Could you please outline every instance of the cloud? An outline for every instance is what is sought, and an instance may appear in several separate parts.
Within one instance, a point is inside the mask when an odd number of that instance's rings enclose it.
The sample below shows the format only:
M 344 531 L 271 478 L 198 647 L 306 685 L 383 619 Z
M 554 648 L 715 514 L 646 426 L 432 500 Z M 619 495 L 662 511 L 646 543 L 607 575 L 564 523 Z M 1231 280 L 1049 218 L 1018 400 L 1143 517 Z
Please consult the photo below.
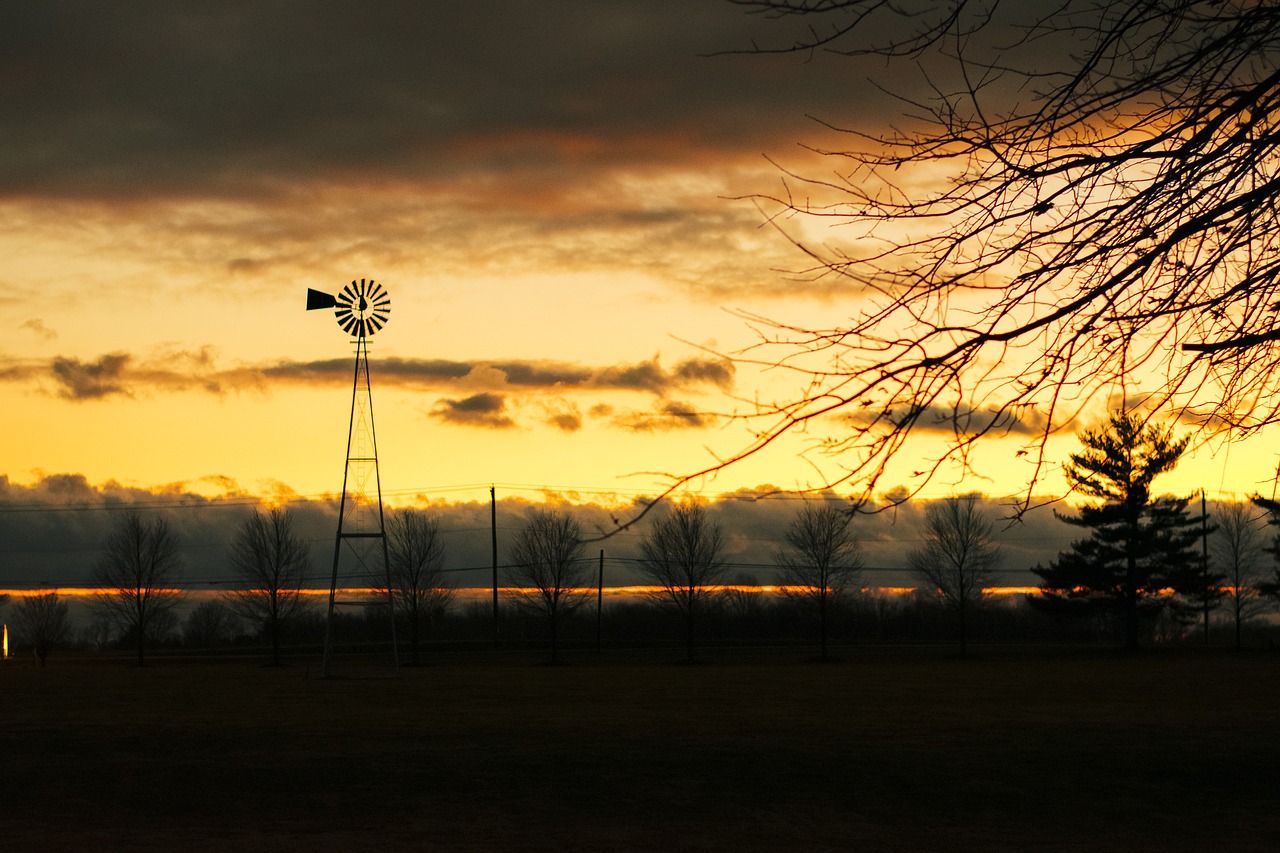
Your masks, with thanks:
M 174 391 L 196 389 L 218 394 L 231 390 L 263 389 L 273 382 L 347 384 L 352 380 L 350 359 L 324 359 L 304 362 L 282 361 L 263 366 L 219 367 L 214 350 L 202 348 L 194 350 L 160 349 L 143 358 L 124 352 L 110 353 L 88 363 L 72 357 L 56 357 L 43 366 L 38 362 L 12 363 L 0 369 L 0 380 L 23 381 L 47 370 L 61 386 L 60 393 L 70 399 L 94 399 L 113 394 L 129 394 L 134 389 Z M 415 388 L 464 388 L 498 393 L 512 388 L 537 391 L 594 390 L 648 392 L 662 397 L 671 391 L 711 387 L 726 391 L 732 387 L 734 370 L 727 360 L 694 358 L 680 362 L 671 371 L 662 367 L 657 356 L 647 362 L 593 367 L 543 360 L 461 361 L 438 359 L 380 358 L 374 370 L 376 383 Z
M 692 359 L 676 364 L 674 375 L 679 381 L 691 384 L 704 383 L 714 385 L 724 390 L 730 390 L 733 385 L 735 370 L 733 363 L 727 359 Z
M 726 390 L 733 385 L 733 364 L 720 359 L 686 359 L 667 371 L 656 357 L 644 362 L 594 367 L 547 361 L 463 361 L 393 358 L 379 359 L 374 383 L 401 387 L 412 391 L 453 390 L 461 393 L 437 399 L 427 414 L 441 423 L 497 429 L 516 428 L 517 417 L 510 407 L 514 392 L 520 392 L 518 411 L 562 432 L 578 432 L 586 422 L 578 401 L 564 396 L 568 391 L 589 397 L 601 392 L 627 392 L 658 397 L 653 409 L 617 408 L 607 403 L 591 402 L 586 416 L 608 426 L 646 432 L 701 428 L 714 420 L 691 402 L 674 401 L 665 395 L 672 391 Z M 244 391 L 265 393 L 277 384 L 349 384 L 351 365 L 348 359 L 328 359 L 305 362 L 280 362 L 264 367 L 221 367 L 216 352 L 209 348 L 187 349 L 161 348 L 143 358 L 124 352 L 107 354 L 90 361 L 64 356 L 45 361 L 0 360 L 0 382 L 29 383 L 51 378 L 58 397 L 78 403 L 159 393 L 199 392 L 219 395 Z
M 583 418 L 577 406 L 569 400 L 557 399 L 544 404 L 545 416 L 545 423 L 564 432 L 577 432 L 583 427 Z
M 618 413 L 612 411 L 602 412 L 611 415 L 613 424 L 620 427 L 634 431 L 649 432 L 697 428 L 706 426 L 713 420 L 712 416 L 698 411 L 692 404 L 664 400 L 653 412 L 629 411 Z
M 261 390 L 263 386 L 262 374 L 250 368 L 221 369 L 216 366 L 216 354 L 208 348 L 193 350 L 162 348 L 143 358 L 124 352 L 105 354 L 92 361 L 60 356 L 45 362 L 15 363 L 0 369 L 0 381 L 24 382 L 43 377 L 52 378 L 58 396 L 71 401 L 91 401 L 113 396 L 134 397 L 139 392 L 171 392 L 195 390 L 216 394 L 245 390 Z
M 37 318 L 28 320 L 21 324 L 19 328 L 33 332 L 38 337 L 44 341 L 49 341 L 57 338 L 57 332 L 45 325 L 42 320 Z
M 30 485 L 19 485 L 0 474 L 0 538 L 11 558 L 0 562 L 0 588 L 89 585 L 89 570 L 122 510 L 135 508 L 170 520 L 181 543 L 185 578 L 194 588 L 217 589 L 228 580 L 227 556 L 237 524 L 253 510 L 280 504 L 293 511 L 301 538 L 312 543 L 310 586 L 327 588 L 337 510 L 337 497 L 305 498 L 283 484 L 274 484 L 271 494 L 254 498 L 233 481 L 209 480 L 224 491 L 214 498 L 192 492 L 184 483 L 154 488 L 136 488 L 113 482 L 92 485 L 82 474 L 50 474 Z M 713 520 L 724 528 L 727 557 L 762 582 L 773 582 L 772 561 L 792 518 L 807 501 L 826 501 L 848 508 L 848 500 L 836 494 L 786 495 L 767 485 L 718 497 L 705 503 Z M 1003 557 L 998 575 L 1000 584 L 1019 585 L 1036 583 L 1028 569 L 1056 558 L 1081 531 L 1058 520 L 1050 507 L 1036 508 L 1011 527 L 1003 523 L 1011 508 L 1001 500 L 984 496 L 980 506 L 994 522 Z M 907 554 L 924 540 L 923 511 L 929 501 L 912 500 L 880 513 L 855 515 L 851 523 L 864 551 L 869 584 L 907 587 L 915 583 L 907 570 Z M 446 577 L 460 586 L 488 586 L 491 569 L 490 507 L 486 488 L 482 500 L 447 503 L 421 496 L 418 504 L 437 516 L 446 546 Z M 571 514 L 592 534 L 612 532 L 647 506 L 649 498 L 633 495 L 602 498 L 548 491 L 533 500 L 516 497 L 498 486 L 497 525 L 503 538 L 520 527 L 530 509 L 550 503 Z M 661 507 L 633 528 L 602 543 L 611 561 L 605 583 L 615 585 L 641 582 L 634 562 L 651 519 L 662 511 Z
M 447 4 L 388 2 L 366 10 L 327 0 L 300 7 L 239 1 L 208 10 L 177 3 L 116 4 L 66 15 L 57 4 L 0 4 L 0 136 L 0 200 L 10 221 L 52 222 L 56 236 L 77 230 L 82 244 L 102 236 L 102 252 L 138 252 L 214 281 L 285 281 L 345 266 L 388 269 L 422 263 L 421 246 L 430 246 L 430 266 L 439 273 L 545 270 L 635 272 L 716 304 L 805 295 L 835 299 L 835 279 L 795 286 L 772 271 L 793 266 L 796 256 L 746 197 L 779 190 L 781 173 L 762 153 L 801 174 L 821 174 L 807 148 L 838 148 L 841 138 L 808 117 L 844 121 L 853 103 L 860 123 L 896 115 L 901 105 L 864 83 L 864 59 L 826 56 L 711 56 L 707 54 L 784 40 L 785 23 L 750 15 L 732 3 L 606 0 L 586 4 L 560 0 L 516 12 L 500 0 Z
M 707 58 L 706 53 L 749 45 L 753 30 L 777 31 L 728 4 L 553 2 L 518 14 L 496 0 L 454 4 L 386 3 L 367 8 L 321 0 L 302 9 L 244 2 L 209 10 L 174 4 L 108 5 L 65 15 L 56 4 L 9 4 L 0 17 L 0 32 L 7 32 L 0 75 L 0 120 L 13 131 L 0 146 L 0 193 L 143 197 L 164 194 L 267 194 L 298 181 L 442 181 L 484 185 L 491 176 L 523 176 L 508 185 L 529 183 L 531 171 L 549 184 L 590 177 L 592 168 L 681 160 L 696 150 L 706 157 L 756 156 L 764 148 L 790 146 L 809 114 L 841 114 L 849 99 L 848 84 L 812 70 L 799 57 Z M 661 219 L 660 212 L 636 213 L 645 220 Z
M 93 400 L 117 394 L 129 396 L 129 392 L 122 380 L 124 372 L 130 360 L 130 356 L 122 352 L 100 356 L 95 362 L 85 363 L 73 358 L 54 358 L 50 365 L 50 372 L 60 385 L 59 395 L 71 400 Z
M 610 367 L 602 370 L 593 378 L 593 384 L 597 387 L 608 387 L 648 391 L 660 395 L 679 377 L 668 373 L 661 368 L 657 356 L 648 362 Z
M 1002 411 L 996 408 L 976 409 L 961 405 L 954 409 L 944 406 L 930 405 L 921 408 L 912 427 L 915 432 L 973 435 L 980 433 L 989 433 L 995 435 L 1036 435 L 1042 433 L 1046 427 L 1046 421 L 1042 414 L 1030 407 Z M 872 418 L 883 413 L 876 411 L 862 410 L 853 413 L 838 415 L 837 419 L 863 426 L 871 424 Z M 901 422 L 906 413 L 904 409 L 889 414 L 889 421 L 896 423 Z
M 732 389 L 734 370 L 732 363 L 725 359 L 695 358 L 679 362 L 673 370 L 664 370 L 656 356 L 648 362 L 602 368 L 595 371 L 587 384 L 593 388 L 647 391 L 659 395 L 663 395 L 673 390 L 709 385 L 724 390 Z
M 500 395 L 489 393 L 481 393 L 460 400 L 446 399 L 439 400 L 431 412 L 431 416 L 445 423 L 501 429 L 514 428 L 515 422 L 505 414 L 505 399 Z

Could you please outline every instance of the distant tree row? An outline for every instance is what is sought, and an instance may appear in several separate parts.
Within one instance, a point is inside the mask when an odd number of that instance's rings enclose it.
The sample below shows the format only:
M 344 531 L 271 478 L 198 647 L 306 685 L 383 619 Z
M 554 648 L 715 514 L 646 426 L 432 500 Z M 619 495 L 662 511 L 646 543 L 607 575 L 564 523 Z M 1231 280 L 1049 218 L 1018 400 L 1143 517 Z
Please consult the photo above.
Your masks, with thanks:
M 1202 620 L 1207 638 L 1211 612 L 1225 609 L 1238 647 L 1246 624 L 1280 600 L 1280 568 L 1268 575 L 1261 565 L 1268 555 L 1280 562 L 1280 536 L 1265 538 L 1263 518 L 1280 527 L 1280 503 L 1256 497 L 1251 504 L 1220 504 L 1210 526 L 1206 512 L 1193 516 L 1189 497 L 1154 496 L 1154 479 L 1174 469 L 1188 441 L 1132 412 L 1121 411 L 1100 427 L 1080 433 L 1082 450 L 1070 455 L 1065 471 L 1073 492 L 1096 501 L 1056 517 L 1089 533 L 1048 565 L 1031 569 L 1043 582 L 1029 605 L 1050 616 L 1097 623 L 1118 620 L 1126 648 L 1138 648 L 1160 616 L 1186 626 Z M 215 645 L 235 637 L 244 624 L 269 645 L 272 663 L 279 664 L 285 632 L 304 614 L 304 586 L 311 558 L 286 509 L 254 511 L 238 528 L 228 555 L 235 580 L 219 600 L 194 607 L 185 624 L 188 645 Z M 697 636 L 712 613 L 758 608 L 762 599 L 729 583 L 724 534 L 701 503 L 685 502 L 660 507 L 641 541 L 637 568 L 654 589 L 650 601 L 669 611 L 680 625 L 687 658 L 694 659 Z M 126 513 L 108 537 L 92 574 L 100 591 L 91 604 L 100 623 L 134 648 L 138 665 L 144 664 L 146 648 L 172 633 L 182 592 L 179 542 L 167 520 Z M 864 563 L 850 505 L 812 500 L 795 514 L 773 559 L 779 591 L 811 624 L 820 655 L 828 658 L 833 614 L 862 590 Z M 923 541 L 906 556 L 922 592 L 951 612 L 959 651 L 966 654 L 976 613 L 1001 561 L 998 537 L 978 495 L 970 493 L 925 504 Z M 511 543 L 507 578 L 511 603 L 546 624 L 552 662 L 557 661 L 563 629 L 588 600 L 594 577 L 580 524 L 564 511 L 531 511 Z M 442 581 L 446 553 L 435 518 L 416 509 L 392 512 L 387 529 L 388 572 L 374 594 L 389 595 L 413 664 L 421 662 L 421 646 L 455 601 L 456 592 Z M 13 609 L 14 633 L 42 661 L 71 635 L 67 602 L 52 593 L 22 597 Z
M 682 624 L 687 658 L 693 660 L 700 626 L 716 606 L 727 577 L 724 534 L 701 504 L 674 503 L 656 517 L 640 544 L 639 570 L 654 588 L 650 600 L 676 614 Z M 543 616 L 549 628 L 552 662 L 556 662 L 560 623 L 586 602 L 591 584 L 591 564 L 583 556 L 584 546 L 581 528 L 567 513 L 536 510 L 517 534 L 511 550 L 513 601 L 523 608 Z M 851 513 L 832 504 L 808 504 L 798 513 L 786 532 L 787 547 L 778 552 L 776 560 L 784 593 L 797 604 L 816 613 L 821 654 L 827 657 L 829 616 L 836 602 L 859 583 L 863 563 L 859 546 L 850 529 Z

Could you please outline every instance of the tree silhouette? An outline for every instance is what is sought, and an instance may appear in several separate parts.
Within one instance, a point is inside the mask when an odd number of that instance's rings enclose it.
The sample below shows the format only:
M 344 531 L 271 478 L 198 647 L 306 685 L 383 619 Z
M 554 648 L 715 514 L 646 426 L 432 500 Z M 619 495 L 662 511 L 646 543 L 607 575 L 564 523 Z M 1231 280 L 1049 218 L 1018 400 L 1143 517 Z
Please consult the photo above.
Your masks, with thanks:
M 1280 9 L 1276 4 L 1171 0 L 1068 0 L 1048 6 L 997 0 L 902 5 L 878 0 L 734 0 L 751 11 L 803 26 L 748 52 L 798 52 L 857 74 L 875 64 L 883 90 L 898 97 L 904 115 L 887 129 L 826 116 L 823 132 L 839 138 L 811 150 L 831 156 L 835 168 L 807 175 L 782 167 L 782 189 L 754 197 L 772 223 L 786 232 L 808 259 L 799 276 L 847 286 L 857 304 L 850 319 L 820 329 L 748 314 L 762 338 L 741 360 L 795 369 L 803 381 L 794 395 L 756 409 L 751 443 L 679 484 L 734 463 L 792 432 L 838 421 L 842 429 L 818 446 L 842 456 L 826 483 L 857 482 L 870 496 L 889 462 L 916 432 L 945 433 L 946 449 L 920 464 L 908 491 L 915 492 L 944 464 L 967 464 L 976 443 L 989 436 L 1020 436 L 1029 465 L 1025 505 L 1047 463 L 1045 441 L 1095 400 L 1138 387 L 1153 411 L 1193 412 L 1205 433 L 1245 434 L 1280 420 L 1280 199 Z M 809 240 L 801 226 L 806 220 L 838 225 Z
M 285 624 L 306 606 L 301 591 L 310 566 L 309 549 L 294 530 L 292 513 L 278 506 L 265 513 L 257 510 L 241 524 L 232 547 L 231 562 L 236 576 L 235 585 L 226 595 L 227 602 L 235 612 L 265 633 L 270 642 L 272 665 L 280 665 L 281 635 Z
M 1212 541 L 1213 555 L 1218 566 L 1222 569 L 1227 587 L 1227 606 L 1232 615 L 1235 648 L 1242 648 L 1242 627 L 1265 609 L 1267 603 L 1259 586 L 1262 574 L 1260 565 L 1266 544 L 1261 528 L 1262 517 L 1249 504 L 1232 502 L 1220 505 L 1216 513 L 1217 528 Z
M 517 533 L 511 546 L 508 576 L 515 589 L 509 593 L 517 605 L 546 617 L 549 629 L 552 664 L 558 662 L 559 636 L 563 621 L 590 598 L 591 567 L 583 558 L 584 545 L 579 523 L 566 513 L 534 509 L 525 524 Z
M 174 609 L 183 594 L 176 587 L 182 568 L 177 537 L 162 516 L 146 522 L 137 511 L 129 511 L 121 519 L 107 538 L 102 554 L 92 572 L 93 581 L 101 590 L 93 599 L 93 607 L 110 625 L 135 643 L 137 665 L 145 664 L 145 648 L 148 641 L 159 638 L 171 627 Z
M 1274 568 L 1272 576 L 1259 584 L 1259 590 L 1265 595 L 1274 600 L 1280 600 L 1280 534 L 1275 534 L 1264 550 L 1271 555 L 1277 564 Z M 1254 496 L 1251 501 L 1266 510 L 1268 514 L 1268 525 L 1275 527 L 1280 527 L 1280 501 Z
M 702 505 L 690 502 L 670 505 L 664 514 L 653 521 L 647 534 L 641 543 L 640 569 L 659 589 L 655 594 L 656 600 L 673 607 L 685 623 L 687 659 L 693 661 L 696 632 L 707 609 L 713 586 L 720 584 L 726 570 L 723 554 L 723 535 L 719 526 L 711 520 Z
M 209 648 L 230 643 L 235 637 L 239 627 L 239 620 L 224 600 L 206 600 L 192 608 L 183 625 L 183 644 L 190 648 Z
M 444 585 L 442 572 L 446 551 L 441 539 L 437 519 L 417 510 L 403 509 L 392 513 L 386 530 L 392 600 L 398 617 L 407 629 L 412 665 L 420 663 L 420 646 L 432 623 L 446 612 L 454 598 L 455 590 Z
M 1188 437 L 1175 439 L 1171 429 L 1146 423 L 1134 412 L 1116 412 L 1102 428 L 1086 430 L 1079 436 L 1085 450 L 1072 454 L 1065 473 L 1075 492 L 1104 502 L 1081 507 L 1077 516 L 1058 514 L 1060 520 L 1092 531 L 1089 539 L 1078 541 L 1047 568 L 1032 569 L 1042 578 L 1041 606 L 1066 609 L 1079 605 L 1105 604 L 1118 610 L 1125 624 L 1125 647 L 1135 650 L 1140 644 L 1142 618 L 1164 608 L 1163 590 L 1195 591 L 1205 575 L 1200 556 L 1194 548 L 1200 536 L 1199 522 L 1187 513 L 1188 498 L 1150 497 L 1153 479 L 1173 469 L 1187 446 Z
M 913 572 L 928 591 L 935 590 L 956 615 L 958 626 L 958 641 L 961 655 L 967 655 L 969 623 L 974 603 L 981 600 L 984 588 L 990 581 L 1000 558 L 1000 551 L 995 539 L 994 528 L 980 507 L 978 494 L 970 494 L 943 499 L 927 504 L 924 511 L 925 533 L 923 544 L 910 552 L 908 559 Z
M 830 611 L 850 587 L 856 588 L 860 581 L 863 562 L 860 548 L 851 528 L 851 513 L 842 507 L 830 504 L 806 503 L 792 520 L 785 534 L 787 547 L 779 551 L 776 558 L 779 567 L 778 578 L 787 597 L 816 613 L 818 621 L 821 659 L 828 659 L 828 628 Z
M 45 667 L 48 654 L 52 648 L 66 641 L 71 629 L 68 604 L 60 599 L 57 591 L 43 594 L 24 597 L 17 604 L 14 610 L 14 621 L 16 632 L 22 640 L 31 645 L 38 659 L 41 668 Z

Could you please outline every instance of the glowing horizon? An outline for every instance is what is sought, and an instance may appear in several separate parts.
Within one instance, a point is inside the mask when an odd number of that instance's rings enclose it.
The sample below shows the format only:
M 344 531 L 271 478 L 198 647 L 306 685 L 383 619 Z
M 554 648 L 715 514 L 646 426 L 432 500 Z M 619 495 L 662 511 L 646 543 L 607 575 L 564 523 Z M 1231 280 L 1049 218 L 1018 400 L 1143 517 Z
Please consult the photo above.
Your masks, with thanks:
M 426 21 L 366 12 L 360 23 L 369 36 L 339 56 L 316 52 L 319 41 L 279 38 L 252 4 L 234 16 L 204 16 L 176 4 L 147 16 L 131 8 L 112 10 L 120 26 L 92 27 L 75 15 L 49 20 L 49 43 L 31 43 L 16 84 L 25 91 L 0 173 L 0 241 L 8 274 L 0 290 L 0 324 L 8 333 L 0 353 L 0 482 L 12 495 L 40 494 L 52 508 L 66 494 L 159 508 L 192 495 L 225 504 L 305 506 L 340 493 L 351 392 L 352 342 L 329 311 L 305 311 L 307 288 L 333 293 L 353 279 L 372 278 L 388 289 L 393 305 L 388 324 L 371 339 L 371 370 L 383 496 L 388 507 L 482 504 L 490 483 L 529 503 L 627 508 L 750 444 L 759 425 L 742 416 L 801 392 L 807 377 L 750 361 L 761 337 L 747 316 L 769 317 L 800 328 L 827 329 L 863 309 L 868 292 L 856 282 L 801 273 L 812 262 L 789 241 L 802 238 L 848 247 L 856 237 L 814 222 L 771 222 L 751 198 L 778 190 L 784 171 L 824 175 L 831 165 L 816 149 L 837 149 L 848 138 L 808 116 L 844 123 L 851 102 L 868 133 L 894 125 L 902 106 L 875 87 L 833 70 L 828 57 L 711 57 L 777 31 L 731 4 L 558 7 L 538 13 L 549 29 L 532 33 L 502 6 L 478 0 L 479 19 L 452 9 Z M 973 490 L 998 499 L 1031 495 L 1051 502 L 1066 492 L 1061 470 L 1081 421 L 1051 435 L 1043 461 L 1027 453 L 1028 427 L 975 449 L 969 471 L 945 466 L 918 494 L 927 499 Z M 805 491 L 839 476 L 847 459 L 824 457 L 822 438 L 845 430 L 833 416 L 680 493 L 736 501 L 745 491 Z M 1239 498 L 1275 487 L 1274 431 L 1234 444 L 1201 447 L 1156 485 L 1159 491 Z M 878 495 L 920 488 L 919 470 L 945 450 L 939 424 L 925 423 L 879 484 Z M 265 38 L 251 86 L 234 63 L 201 63 L 204 52 Z M 160 25 L 173 41 L 172 66 L 156 67 L 123 34 Z M 47 544 L 4 554 L 7 573 L 28 572 L 39 583 Z M 379 45 L 403 36 L 431 46 L 411 62 Z M 307 22 L 337 42 L 348 35 L 339 19 Z M 76 79 L 97 80 L 94 109 L 86 111 Z M 1107 400 L 1082 401 L 1084 419 L 1104 416 Z M 83 567 L 54 573 L 48 581 L 79 580 Z M 201 110 L 175 80 L 200 86 Z M 96 50 L 70 55 L 51 46 L 82 43 Z M 512 99 L 514 79 L 540 81 Z

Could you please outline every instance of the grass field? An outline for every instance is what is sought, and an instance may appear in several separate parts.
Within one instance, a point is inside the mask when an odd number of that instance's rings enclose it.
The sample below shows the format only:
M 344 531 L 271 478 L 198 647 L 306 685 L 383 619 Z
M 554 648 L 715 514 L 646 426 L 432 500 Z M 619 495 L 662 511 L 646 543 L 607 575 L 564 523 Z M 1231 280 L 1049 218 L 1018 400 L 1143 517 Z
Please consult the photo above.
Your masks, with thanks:
M 447 659 L 388 678 L 319 678 L 304 664 L 271 669 L 250 661 L 159 660 L 143 669 L 115 661 L 52 660 L 44 672 L 24 663 L 0 667 L 0 846 L 7 850 L 352 850 L 375 849 L 689 850 L 1280 850 L 1280 656 L 1252 654 L 981 651 L 976 659 L 956 660 L 937 650 L 864 649 L 828 665 L 765 656 L 724 658 L 693 666 L 577 653 L 568 666 L 550 667 L 516 657 Z

